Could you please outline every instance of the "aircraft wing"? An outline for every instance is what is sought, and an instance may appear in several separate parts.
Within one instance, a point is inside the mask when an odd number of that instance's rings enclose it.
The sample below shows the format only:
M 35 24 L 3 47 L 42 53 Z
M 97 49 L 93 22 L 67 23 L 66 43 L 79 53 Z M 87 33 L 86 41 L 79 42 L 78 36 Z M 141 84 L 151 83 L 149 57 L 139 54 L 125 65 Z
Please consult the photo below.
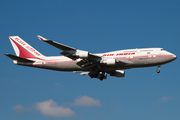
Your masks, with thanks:
M 79 58 L 86 58 L 87 55 L 89 59 L 98 59 L 102 57 L 93 54 L 86 51 L 80 50 L 67 46 L 63 44 L 61 44 L 51 40 L 49 40 L 39 35 L 37 37 L 41 40 L 57 48 L 62 50 L 64 52 L 59 53 L 71 59 L 75 60 Z
M 49 40 L 39 35 L 37 37 L 41 40 L 55 47 L 64 51 L 75 51 L 76 49 L 62 44 L 56 42 L 51 40 Z
M 63 51 L 59 54 L 61 54 L 73 60 L 76 60 L 80 58 L 81 60 L 78 62 L 76 64 L 85 70 L 89 70 L 93 68 L 95 68 L 101 64 L 102 56 L 95 55 L 91 53 L 87 52 L 89 51 L 85 51 L 77 49 L 76 49 L 72 47 L 67 46 L 60 43 L 54 42 L 56 41 L 49 40 L 39 35 L 37 37 L 41 40 L 57 48 L 62 50 Z M 122 64 L 126 64 L 125 62 L 121 61 L 117 61 L 117 62 Z

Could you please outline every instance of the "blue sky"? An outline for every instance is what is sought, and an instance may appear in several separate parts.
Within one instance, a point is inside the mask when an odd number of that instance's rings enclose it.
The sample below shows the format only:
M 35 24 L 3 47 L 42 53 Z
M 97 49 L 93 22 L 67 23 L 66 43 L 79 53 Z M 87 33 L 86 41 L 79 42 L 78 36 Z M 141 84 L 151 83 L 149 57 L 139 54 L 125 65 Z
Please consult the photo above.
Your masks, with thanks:
M 30 120 L 34 119 L 42 120 L 51 119 L 56 120 L 60 119 L 67 120 L 107 120 L 111 119 L 116 120 L 155 120 L 159 119 L 168 120 L 180 120 L 180 112 L 180 79 L 179 75 L 180 65 L 179 58 L 171 63 L 161 66 L 161 74 L 156 73 L 156 67 L 146 68 L 142 68 L 125 70 L 126 74 L 125 78 L 117 78 L 108 76 L 107 80 L 101 81 L 97 79 L 92 79 L 88 76 L 81 76 L 77 73 L 65 72 L 60 72 L 47 70 L 14 65 L 10 59 L 3 54 L 8 53 L 15 54 L 7 36 L 17 35 L 46 56 L 58 56 L 61 51 L 39 40 L 36 36 L 41 35 L 47 38 L 79 49 L 86 50 L 92 53 L 98 53 L 124 49 L 135 48 L 162 47 L 168 51 L 180 56 L 180 33 L 179 35 L 180 27 L 180 1 L 176 0 L 127 0 L 129 1 L 121 0 L 86 0 L 35 0 L 28 1 L 20 0 L 0 0 L 0 16 L 1 14 L 0 25 L 1 33 L 0 38 L 2 43 L 0 45 L 0 99 L 0 119 L 23 120 Z

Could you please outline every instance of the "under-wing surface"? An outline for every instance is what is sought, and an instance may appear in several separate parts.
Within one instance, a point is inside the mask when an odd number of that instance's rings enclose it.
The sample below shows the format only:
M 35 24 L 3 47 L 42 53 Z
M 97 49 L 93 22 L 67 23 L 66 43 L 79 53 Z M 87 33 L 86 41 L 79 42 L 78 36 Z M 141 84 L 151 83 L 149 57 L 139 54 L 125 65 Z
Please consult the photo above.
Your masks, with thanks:
M 38 35 L 37 37 L 41 40 L 61 50 L 61 54 L 64 56 L 48 57 L 43 55 L 23 40 L 18 36 L 10 36 L 9 38 L 12 45 L 16 54 L 17 55 L 5 54 L 5 55 L 12 59 L 13 59 L 14 64 L 33 67 L 53 70 L 62 71 L 67 71 L 80 72 L 81 75 L 88 75 L 92 78 L 98 78 L 101 80 L 106 79 L 108 74 L 111 76 L 119 77 L 123 77 L 125 76 L 125 72 L 121 70 L 126 69 L 144 67 L 158 66 L 157 73 L 159 73 L 160 72 L 159 67 L 164 64 L 168 63 L 176 59 L 176 55 L 173 54 L 167 51 L 162 48 L 153 48 L 133 49 L 121 50 L 109 52 L 105 53 L 93 54 L 88 51 L 81 50 L 50 40 Z

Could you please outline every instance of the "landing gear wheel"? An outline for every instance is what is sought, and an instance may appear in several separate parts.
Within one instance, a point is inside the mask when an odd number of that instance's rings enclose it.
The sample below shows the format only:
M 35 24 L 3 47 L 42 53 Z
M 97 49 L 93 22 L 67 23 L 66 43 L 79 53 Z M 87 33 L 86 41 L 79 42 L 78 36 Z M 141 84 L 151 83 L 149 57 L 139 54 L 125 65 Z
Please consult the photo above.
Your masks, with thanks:
M 91 71 L 88 75 L 92 78 L 96 78 L 98 75 L 100 71 L 99 69 L 95 71 Z
M 159 67 L 158 65 L 157 70 L 157 71 L 155 72 L 160 73 L 160 65 Z

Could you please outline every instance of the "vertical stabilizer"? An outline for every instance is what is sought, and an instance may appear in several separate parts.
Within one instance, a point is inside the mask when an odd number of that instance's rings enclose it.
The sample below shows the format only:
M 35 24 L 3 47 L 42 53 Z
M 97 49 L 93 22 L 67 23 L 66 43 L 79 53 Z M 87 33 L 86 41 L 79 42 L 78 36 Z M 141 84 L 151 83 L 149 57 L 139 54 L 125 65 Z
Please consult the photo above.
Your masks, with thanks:
M 20 57 L 30 59 L 36 59 L 44 57 L 43 55 L 27 43 L 18 36 L 10 36 L 9 38 L 16 54 L 19 58 Z

